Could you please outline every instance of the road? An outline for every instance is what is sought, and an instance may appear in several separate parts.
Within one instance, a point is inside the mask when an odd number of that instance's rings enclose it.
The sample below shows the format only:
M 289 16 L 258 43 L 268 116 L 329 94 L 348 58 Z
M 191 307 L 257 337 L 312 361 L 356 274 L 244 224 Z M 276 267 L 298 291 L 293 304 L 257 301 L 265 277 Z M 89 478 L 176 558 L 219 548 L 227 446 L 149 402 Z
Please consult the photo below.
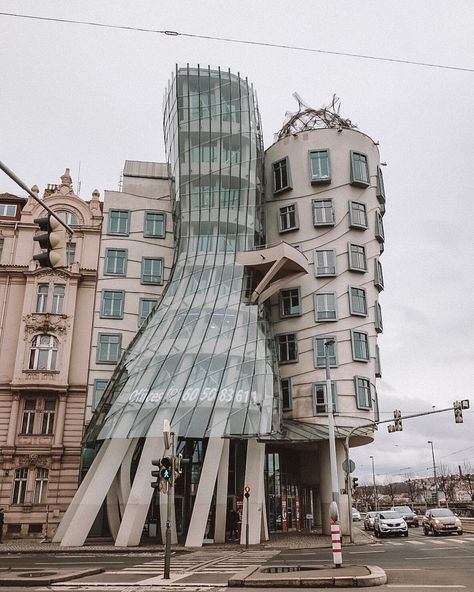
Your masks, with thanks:
M 185 589 L 189 592 L 223 592 L 228 577 L 250 565 L 271 564 L 292 564 L 297 565 L 326 564 L 332 562 L 330 549 L 285 550 L 280 552 L 273 550 L 223 550 L 203 549 L 197 552 L 173 554 L 171 565 L 172 569 L 170 585 L 162 580 L 163 558 L 162 553 L 142 555 L 112 553 L 105 555 L 83 553 L 69 554 L 49 554 L 0 556 L 0 569 L 8 566 L 26 569 L 50 570 L 54 568 L 77 567 L 84 568 L 100 566 L 106 569 L 104 573 L 68 582 L 52 585 L 48 590 L 55 592 L 65 592 L 93 590 L 97 592 L 136 592 L 179 590 Z M 389 580 L 387 584 L 376 589 L 382 591 L 435 592 L 456 590 L 468 592 L 474 592 L 474 534 L 456 535 L 437 537 L 425 537 L 419 529 L 410 529 L 408 538 L 391 538 L 364 545 L 344 547 L 343 554 L 344 563 L 381 566 L 386 572 Z M 178 577 L 185 586 L 173 581 Z M 375 588 L 357 588 L 369 591 Z

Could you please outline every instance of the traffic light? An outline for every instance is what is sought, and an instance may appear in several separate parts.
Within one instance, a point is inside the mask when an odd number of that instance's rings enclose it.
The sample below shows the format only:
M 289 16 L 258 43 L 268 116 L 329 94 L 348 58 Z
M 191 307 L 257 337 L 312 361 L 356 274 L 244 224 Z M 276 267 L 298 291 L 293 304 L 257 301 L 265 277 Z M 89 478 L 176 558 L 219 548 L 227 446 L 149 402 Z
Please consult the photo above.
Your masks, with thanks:
M 401 412 L 400 410 L 396 410 L 393 412 L 395 421 L 394 423 L 395 431 L 402 431 L 403 429 L 402 425 Z
M 156 489 L 160 488 L 160 470 L 152 470 L 151 475 L 156 478 L 156 481 L 155 481 L 151 483 L 151 488 Z M 161 460 L 153 460 L 151 461 L 153 466 L 160 467 L 161 465 Z
M 33 240 L 38 242 L 43 252 L 33 256 L 33 259 L 38 261 L 41 267 L 50 268 L 58 268 L 67 266 L 66 242 L 67 239 L 65 227 L 54 217 L 49 214 L 47 216 L 33 220 L 43 232 L 33 237 Z
M 353 477 L 352 480 L 352 490 L 355 491 L 358 486 L 358 479 L 357 477 Z
M 173 471 L 173 465 L 172 458 L 168 457 L 161 458 L 160 471 L 160 478 L 167 482 L 172 481 Z
M 247 500 L 250 496 L 250 493 L 251 489 L 249 485 L 246 485 L 244 488 L 244 495 Z
M 455 423 L 463 423 L 462 405 L 461 401 L 455 401 L 453 404 L 454 411 Z
M 174 479 L 176 479 L 180 477 L 183 471 L 183 465 L 188 464 L 190 459 L 186 458 L 186 460 L 180 452 L 178 455 L 174 457 Z

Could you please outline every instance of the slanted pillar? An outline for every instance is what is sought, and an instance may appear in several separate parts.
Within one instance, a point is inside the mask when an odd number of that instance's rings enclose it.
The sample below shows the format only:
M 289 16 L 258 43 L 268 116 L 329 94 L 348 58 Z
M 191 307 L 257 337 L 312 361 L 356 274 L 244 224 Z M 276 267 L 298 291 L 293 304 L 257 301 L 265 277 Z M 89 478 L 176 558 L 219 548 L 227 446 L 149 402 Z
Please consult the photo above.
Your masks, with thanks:
M 245 484 L 251 487 L 249 502 L 244 498 L 242 517 L 241 536 L 240 543 L 245 545 L 246 539 L 247 507 L 249 511 L 249 544 L 259 544 L 261 540 L 261 536 L 263 515 L 263 499 L 264 495 L 263 478 L 265 451 L 265 444 L 259 443 L 254 439 L 249 439 L 247 446 L 246 466 L 245 479 Z
M 229 455 L 230 441 L 225 438 L 218 471 L 217 482 L 216 503 L 215 526 L 215 543 L 224 543 L 226 538 L 227 499 L 228 483 Z

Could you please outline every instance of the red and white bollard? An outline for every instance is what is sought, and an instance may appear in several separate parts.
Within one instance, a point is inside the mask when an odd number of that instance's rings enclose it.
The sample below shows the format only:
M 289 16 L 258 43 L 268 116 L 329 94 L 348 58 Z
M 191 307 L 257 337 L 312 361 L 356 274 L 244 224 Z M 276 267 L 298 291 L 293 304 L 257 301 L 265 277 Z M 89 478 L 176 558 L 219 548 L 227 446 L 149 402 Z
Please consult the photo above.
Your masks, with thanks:
M 336 568 L 342 566 L 342 550 L 340 524 L 336 521 L 331 521 L 331 532 L 332 544 L 333 562 Z

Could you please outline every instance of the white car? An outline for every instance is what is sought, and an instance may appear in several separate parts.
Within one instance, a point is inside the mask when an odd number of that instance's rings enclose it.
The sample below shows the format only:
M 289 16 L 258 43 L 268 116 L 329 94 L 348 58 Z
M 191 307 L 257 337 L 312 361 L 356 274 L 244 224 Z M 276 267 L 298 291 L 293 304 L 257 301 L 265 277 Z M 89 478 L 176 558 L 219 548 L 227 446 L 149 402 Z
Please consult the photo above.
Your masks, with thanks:
M 359 511 L 355 508 L 352 508 L 352 520 L 355 521 L 360 521 L 361 519 L 361 515 Z
M 398 512 L 392 511 L 382 511 L 375 517 L 374 524 L 374 533 L 375 537 L 380 538 L 391 535 L 408 537 L 408 527 L 406 522 Z

